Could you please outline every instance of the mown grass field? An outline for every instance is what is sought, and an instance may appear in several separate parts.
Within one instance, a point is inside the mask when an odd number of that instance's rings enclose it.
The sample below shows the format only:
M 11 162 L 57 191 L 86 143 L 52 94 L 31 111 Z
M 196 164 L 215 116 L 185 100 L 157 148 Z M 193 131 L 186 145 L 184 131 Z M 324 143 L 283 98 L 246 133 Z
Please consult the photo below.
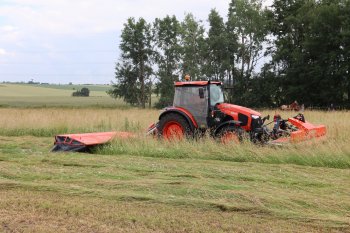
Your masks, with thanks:
M 256 146 L 248 143 L 240 145 L 222 145 L 208 138 L 199 141 L 167 142 L 145 137 L 144 132 L 148 125 L 157 119 L 159 110 L 84 108 L 12 108 L 0 108 L 0 231 L 9 232 L 193 232 L 350 232 L 350 150 L 349 139 L 350 133 L 349 112 L 305 112 L 306 118 L 314 123 L 323 123 L 327 125 L 328 133 L 327 140 L 287 146 L 282 148 Z M 97 150 L 95 154 L 50 153 L 54 135 L 60 133 L 72 133 L 105 131 L 125 130 L 137 133 L 139 138 L 131 140 L 118 140 Z M 274 111 L 264 111 L 264 114 L 274 114 Z M 282 116 L 287 117 L 293 114 L 285 112 Z

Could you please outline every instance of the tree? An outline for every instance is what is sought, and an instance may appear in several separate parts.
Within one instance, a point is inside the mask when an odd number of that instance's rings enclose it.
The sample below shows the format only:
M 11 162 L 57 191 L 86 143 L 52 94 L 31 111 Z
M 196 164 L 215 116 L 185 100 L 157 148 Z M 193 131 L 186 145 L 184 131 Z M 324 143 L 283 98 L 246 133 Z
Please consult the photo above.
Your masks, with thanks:
M 349 2 L 340 0 L 332 1 L 325 0 L 321 1 L 300 1 L 290 1 L 274 1 L 273 17 L 274 21 L 272 31 L 276 38 L 276 50 L 273 56 L 273 62 L 276 68 L 277 74 L 281 80 L 281 87 L 285 96 L 284 97 L 284 102 L 290 102 L 297 100 L 307 105 L 328 106 L 331 104 L 342 104 L 346 102 L 347 85 L 349 74 L 349 42 L 350 38 L 349 29 L 349 11 L 346 5 L 349 6 Z
M 173 87 L 174 81 L 178 81 L 178 77 L 179 65 L 181 57 L 181 50 L 179 42 L 180 28 L 180 24 L 175 16 L 167 16 L 163 19 L 156 19 L 154 23 L 155 38 L 155 42 L 157 46 L 158 50 L 157 59 L 158 71 L 157 73 L 159 77 L 158 92 L 159 90 L 160 98 L 157 107 L 164 107 L 172 104 L 174 93 L 174 89 Z
M 270 108 L 277 107 L 282 105 L 281 99 L 283 95 L 280 88 L 281 85 L 280 80 L 275 74 L 271 68 L 271 64 L 265 64 L 262 69 L 260 73 L 250 80 L 250 87 L 248 91 L 247 100 L 247 106 L 261 107 Z
M 134 66 L 129 61 L 125 60 L 126 61 L 121 61 L 117 63 L 116 68 L 116 73 L 115 71 L 117 81 L 118 83 L 113 84 L 112 89 L 107 92 L 109 95 L 115 98 L 123 98 L 123 100 L 127 103 L 132 104 L 130 105 L 140 106 L 140 96 L 139 87 L 140 87 L 138 78 L 138 74 Z
M 72 93 L 72 97 L 73 96 L 88 97 L 90 93 L 90 90 L 87 88 L 85 87 L 80 90 L 78 90 Z
M 227 23 L 214 8 L 208 16 L 209 27 L 207 34 L 201 22 L 191 14 L 187 14 L 181 24 L 174 15 L 155 20 L 152 27 L 142 18 L 137 21 L 131 17 L 124 25 L 120 47 L 122 52 L 120 61 L 116 64 L 116 81 L 110 95 L 123 98 L 128 103 L 144 107 L 147 100 L 150 102 L 154 84 L 155 90 L 161 96 L 157 107 L 163 107 L 172 103 L 174 92 L 173 83 L 188 73 L 193 80 L 206 79 L 220 80 L 225 84 L 228 101 L 241 105 L 264 106 L 275 106 L 283 103 L 290 103 L 296 100 L 307 105 L 350 104 L 350 0 L 295 0 L 275 1 L 269 10 L 263 8 L 260 0 L 231 0 L 228 8 Z M 271 62 L 261 60 L 267 55 L 271 56 Z
M 226 75 L 230 63 L 228 49 L 228 39 L 225 26 L 223 19 L 215 9 L 212 9 L 209 15 L 208 22 L 209 20 L 209 27 L 208 36 L 206 39 L 207 48 L 205 52 L 205 62 L 204 71 L 207 77 L 216 80 L 224 82 Z
M 304 51 L 305 31 L 308 30 L 308 25 L 305 24 L 306 20 L 306 14 L 310 13 L 311 4 L 301 0 L 289 0 L 285 1 L 274 1 L 272 15 L 273 16 L 272 33 L 276 37 L 275 44 L 275 50 L 273 54 L 273 63 L 276 70 L 276 74 L 281 80 L 281 87 L 284 95 L 283 100 L 286 104 L 296 100 L 305 102 L 299 98 L 305 95 L 307 89 L 305 80 L 306 68 L 305 64 L 307 63 L 304 59 L 303 55 Z
M 150 79 L 149 79 L 152 74 L 152 70 L 151 57 L 153 53 L 151 42 L 152 42 L 151 25 L 146 22 L 142 17 L 136 22 L 134 18 L 129 18 L 125 24 L 122 32 L 120 45 L 122 62 L 118 63 L 116 67 L 116 77 L 117 81 L 112 88 L 115 88 L 108 93 L 114 97 L 123 97 L 125 101 L 131 104 L 136 104 L 141 107 L 145 108 L 147 100 L 151 97 L 148 89 L 152 87 L 149 85 Z
M 192 14 L 187 14 L 184 20 L 181 24 L 181 39 L 182 55 L 182 59 L 183 63 L 181 68 L 183 75 L 189 74 L 193 80 L 197 80 L 201 78 L 202 74 L 202 70 L 204 62 L 204 55 L 205 47 L 204 33 L 205 31 L 203 26 L 196 20 Z
M 341 26 L 342 29 L 340 34 L 341 40 L 341 48 L 343 52 L 343 60 L 341 69 L 340 69 L 342 74 L 345 81 L 345 87 L 347 88 L 346 93 L 344 96 L 347 98 L 347 107 L 350 108 L 350 77 L 349 79 L 350 73 L 350 1 L 346 0 L 342 0 L 340 4 L 342 5 L 341 10 L 342 19 Z
M 231 76 L 236 77 L 233 83 L 234 83 L 235 103 L 247 104 L 247 99 L 248 91 L 253 73 L 258 61 L 262 58 L 264 49 L 263 46 L 266 41 L 267 31 L 267 20 L 266 13 L 262 7 L 261 1 L 257 0 L 232 0 L 230 4 L 229 10 L 227 28 L 230 41 L 231 40 L 236 40 L 230 42 L 229 46 L 231 65 Z M 237 74 L 235 68 L 240 71 Z
M 228 72 L 228 80 L 225 85 L 228 91 L 227 94 L 227 101 L 231 102 L 235 102 L 234 93 L 234 85 L 239 82 L 238 81 L 238 71 L 236 68 L 235 64 L 238 51 L 238 37 L 235 31 L 236 23 L 235 13 L 236 11 L 236 6 L 235 1 L 232 0 L 229 5 L 228 13 L 227 17 L 228 19 L 225 26 L 226 26 L 227 44 L 228 60 L 229 58 L 227 74 Z
M 83 88 L 82 88 L 80 92 L 81 92 L 82 96 L 89 96 L 90 92 L 91 91 L 87 88 L 85 87 Z

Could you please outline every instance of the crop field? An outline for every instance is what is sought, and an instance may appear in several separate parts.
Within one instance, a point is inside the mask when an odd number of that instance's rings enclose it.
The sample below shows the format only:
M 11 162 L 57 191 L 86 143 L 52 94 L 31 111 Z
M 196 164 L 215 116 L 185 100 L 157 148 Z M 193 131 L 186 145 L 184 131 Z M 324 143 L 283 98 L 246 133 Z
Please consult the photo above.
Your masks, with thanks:
M 350 112 L 305 112 L 306 119 L 316 124 L 326 124 L 328 132 L 327 139 L 282 147 L 259 146 L 248 143 L 223 145 L 209 138 L 198 140 L 178 142 L 165 142 L 143 135 L 149 124 L 157 120 L 158 110 L 125 109 L 85 107 L 80 109 L 61 107 L 40 108 L 2 107 L 0 113 L 0 231 L 7 232 L 350 232 L 350 140 Z M 132 131 L 139 135 L 136 139 L 116 140 L 110 144 L 97 149 L 94 154 L 66 153 L 50 153 L 54 135 L 60 133 L 81 133 L 113 130 Z M 293 116 L 294 112 L 284 112 L 283 117 Z M 273 115 L 274 111 L 262 112 Z

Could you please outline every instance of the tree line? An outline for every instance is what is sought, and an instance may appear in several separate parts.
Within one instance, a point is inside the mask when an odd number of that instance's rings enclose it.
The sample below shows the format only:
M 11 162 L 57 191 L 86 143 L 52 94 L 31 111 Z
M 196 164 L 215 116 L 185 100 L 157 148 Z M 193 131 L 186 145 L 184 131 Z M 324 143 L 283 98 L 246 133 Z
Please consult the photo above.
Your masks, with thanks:
M 350 106 L 350 0 L 275 0 L 270 8 L 263 7 L 260 0 L 231 0 L 228 6 L 227 15 L 223 17 L 213 8 L 208 15 L 207 26 L 190 13 L 185 15 L 183 21 L 179 21 L 174 15 L 156 19 L 150 23 L 142 18 L 129 18 L 123 27 L 120 45 L 121 55 L 116 65 L 114 86 L 109 94 L 114 97 L 123 98 L 127 103 L 145 108 L 147 105 L 151 106 L 151 94 L 159 95 L 158 107 L 171 106 L 174 93 L 173 83 L 182 79 L 186 74 L 190 75 L 192 80 L 217 80 L 223 82 L 227 102 L 254 107 L 274 107 L 290 103 L 296 100 L 306 106 Z

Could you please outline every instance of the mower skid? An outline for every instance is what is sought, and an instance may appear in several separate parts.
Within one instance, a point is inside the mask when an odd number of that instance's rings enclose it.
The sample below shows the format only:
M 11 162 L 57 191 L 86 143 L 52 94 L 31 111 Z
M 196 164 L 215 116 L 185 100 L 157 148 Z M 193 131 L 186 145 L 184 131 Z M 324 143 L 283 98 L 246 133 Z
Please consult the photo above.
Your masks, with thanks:
M 96 133 L 73 134 L 56 135 L 55 138 L 54 146 L 52 149 L 53 152 L 64 151 L 85 152 L 88 151 L 93 147 L 105 144 L 109 142 L 115 138 L 129 138 L 134 137 L 134 134 L 127 132 L 100 132 Z

